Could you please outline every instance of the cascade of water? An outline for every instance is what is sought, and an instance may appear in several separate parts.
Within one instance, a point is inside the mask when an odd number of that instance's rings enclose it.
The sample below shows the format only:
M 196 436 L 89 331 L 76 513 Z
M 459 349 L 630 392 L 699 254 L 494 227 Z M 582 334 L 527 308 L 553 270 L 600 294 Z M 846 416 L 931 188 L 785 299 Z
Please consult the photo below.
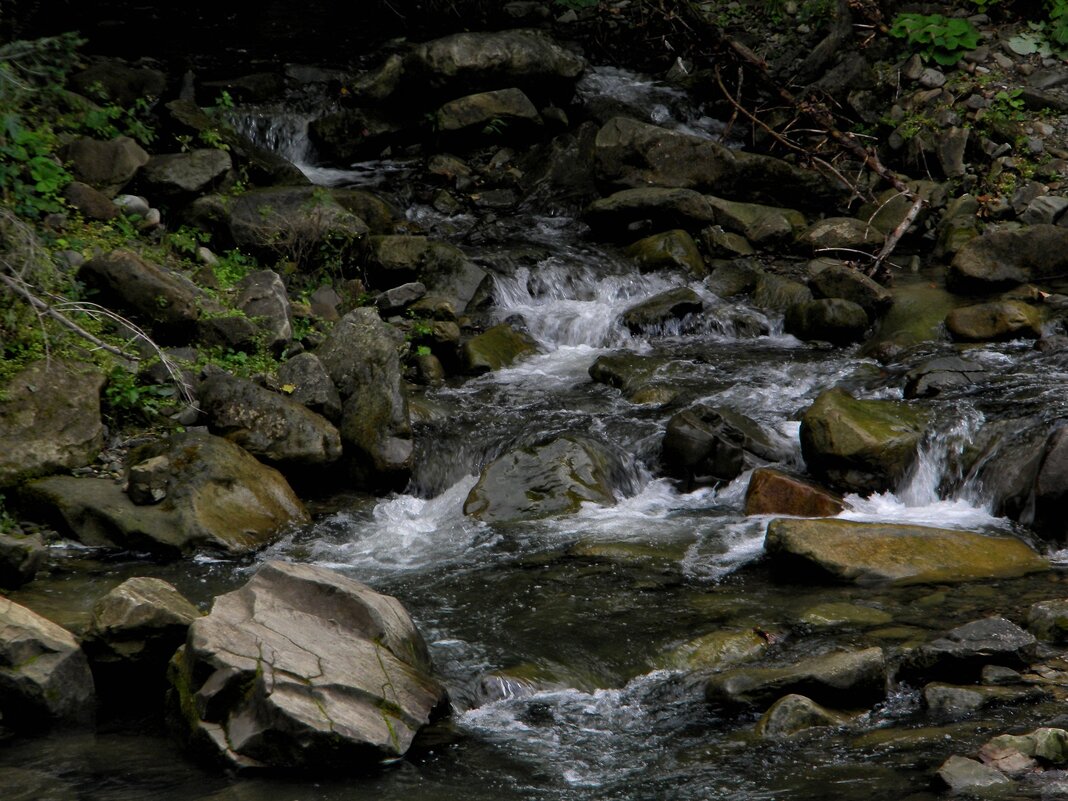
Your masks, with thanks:
M 962 403 L 957 406 L 958 416 L 953 420 L 948 428 L 929 431 L 921 444 L 916 460 L 895 493 L 906 506 L 924 506 L 938 501 L 941 497 L 940 489 L 949 481 L 960 476 L 947 476 L 947 469 L 958 462 L 954 457 L 959 457 L 965 447 L 976 435 L 984 421 L 984 416 L 977 410 Z M 964 496 L 961 500 L 976 500 Z
M 229 116 L 229 121 L 237 131 L 261 147 L 279 154 L 301 168 L 310 166 L 314 160 L 313 150 L 308 134 L 308 125 L 312 118 L 307 114 L 298 113 L 288 109 L 260 108 L 242 108 Z

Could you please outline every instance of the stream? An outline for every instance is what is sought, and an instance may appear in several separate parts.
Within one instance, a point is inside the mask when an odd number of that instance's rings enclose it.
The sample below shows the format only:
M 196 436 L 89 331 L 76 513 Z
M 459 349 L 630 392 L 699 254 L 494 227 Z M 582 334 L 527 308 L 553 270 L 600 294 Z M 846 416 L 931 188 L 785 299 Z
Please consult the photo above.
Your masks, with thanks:
M 901 685 L 846 727 L 814 730 L 784 742 L 753 737 L 754 716 L 720 717 L 705 704 L 700 679 L 685 667 L 686 644 L 712 632 L 758 630 L 772 641 L 767 661 L 789 661 L 836 646 L 891 648 L 930 639 L 954 626 L 994 612 L 1019 621 L 1031 602 L 1065 595 L 1060 572 L 1007 581 L 894 589 L 794 584 L 772 579 L 760 560 L 767 519 L 742 513 L 749 472 L 724 487 L 683 493 L 657 471 L 657 456 L 667 420 L 680 406 L 631 402 L 622 391 L 591 380 L 588 370 L 600 356 L 631 354 L 659 387 L 668 387 L 689 403 L 710 402 L 745 412 L 790 448 L 792 467 L 800 468 L 799 415 L 824 389 L 842 385 L 861 398 L 901 399 L 902 375 L 851 349 L 814 347 L 783 333 L 781 317 L 713 294 L 705 285 L 679 274 L 639 272 L 619 251 L 592 241 L 583 225 L 557 209 L 521 206 L 470 236 L 478 222 L 403 201 L 407 166 L 401 160 L 349 165 L 314 165 L 300 114 L 247 117 L 244 129 L 299 163 L 317 184 L 365 187 L 396 200 L 429 235 L 455 241 L 494 277 L 492 318 L 520 322 L 540 346 L 539 354 L 500 371 L 411 394 L 417 445 L 416 468 L 407 493 L 378 499 L 355 496 L 247 562 L 205 558 L 151 569 L 204 607 L 214 595 L 241 585 L 263 559 L 288 559 L 334 568 L 400 599 L 413 614 L 452 700 L 455 714 L 420 737 L 407 758 L 362 777 L 288 779 L 219 775 L 180 755 L 155 719 L 100 718 L 94 731 L 65 731 L 4 744 L 0 767 L 46 774 L 55 780 L 14 798 L 95 801 L 297 801 L 479 799 L 679 799 L 892 801 L 936 798 L 930 774 L 950 753 L 965 753 L 1011 725 L 1017 731 L 1057 715 L 1052 704 L 989 711 L 962 723 L 932 724 L 920 707 L 918 688 Z M 1066 414 L 1066 370 L 1017 341 L 970 350 L 992 375 L 983 388 L 927 401 L 937 422 L 912 471 L 895 492 L 849 499 L 842 517 L 1022 534 L 1012 522 L 992 515 L 981 485 L 952 480 L 953 458 L 985 420 L 1009 414 Z M 497 526 L 465 517 L 461 509 L 482 465 L 515 446 L 568 432 L 592 436 L 622 454 L 625 468 L 613 507 L 587 506 L 572 516 Z M 144 562 L 71 546 L 56 550 L 61 568 L 11 596 L 76 627 L 105 589 L 145 570 Z M 585 91 L 611 96 L 656 122 L 715 137 L 722 128 L 667 88 L 620 71 L 600 70 L 584 80 Z M 622 310 L 681 284 L 700 294 L 710 312 L 648 335 L 631 334 L 618 320 Z M 813 609 L 848 603 L 874 612 L 868 620 L 826 625 Z M 899 292 L 937 280 L 926 274 L 901 274 Z M 953 352 L 949 344 L 931 343 L 931 355 Z

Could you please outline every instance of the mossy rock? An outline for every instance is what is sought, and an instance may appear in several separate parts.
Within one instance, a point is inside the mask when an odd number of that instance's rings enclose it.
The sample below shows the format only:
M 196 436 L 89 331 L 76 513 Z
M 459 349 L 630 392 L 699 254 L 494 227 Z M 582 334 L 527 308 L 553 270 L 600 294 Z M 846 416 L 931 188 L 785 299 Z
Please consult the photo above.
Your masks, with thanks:
M 470 339 L 461 346 L 461 355 L 464 371 L 469 374 L 480 374 L 508 367 L 521 358 L 537 351 L 536 343 L 529 335 L 513 328 L 508 324 L 502 323 Z
M 642 272 L 675 269 L 680 270 L 692 276 L 700 278 L 708 274 L 704 260 L 693 239 L 685 230 L 674 229 L 669 231 L 652 235 L 632 244 L 627 250 L 627 255 L 634 258 Z

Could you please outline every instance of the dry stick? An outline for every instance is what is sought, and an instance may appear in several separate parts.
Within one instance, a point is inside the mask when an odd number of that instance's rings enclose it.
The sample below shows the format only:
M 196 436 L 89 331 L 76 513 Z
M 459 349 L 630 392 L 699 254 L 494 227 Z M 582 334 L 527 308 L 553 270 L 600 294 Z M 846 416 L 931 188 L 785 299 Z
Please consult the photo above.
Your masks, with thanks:
M 884 268 L 884 263 L 918 215 L 924 203 L 922 196 L 916 195 L 908 212 L 903 219 L 887 238 L 868 273 L 872 277 L 876 279 L 890 277 L 889 272 Z
M 864 163 L 874 172 L 914 202 L 915 210 L 908 222 L 914 219 L 924 201 L 912 191 L 904 181 L 883 165 L 874 151 L 863 147 L 848 133 L 842 131 L 838 128 L 832 115 L 819 105 L 797 97 L 773 80 L 767 71 L 766 64 L 750 49 L 728 37 L 699 11 L 692 0 L 683 0 L 677 6 L 691 28 L 708 31 L 715 42 L 731 51 L 744 63 L 752 67 L 777 94 L 787 103 L 816 122 L 840 146 Z M 880 254 L 879 268 L 891 251 L 884 248 L 885 252 Z M 897 244 L 898 237 L 892 241 L 888 240 L 891 247 Z

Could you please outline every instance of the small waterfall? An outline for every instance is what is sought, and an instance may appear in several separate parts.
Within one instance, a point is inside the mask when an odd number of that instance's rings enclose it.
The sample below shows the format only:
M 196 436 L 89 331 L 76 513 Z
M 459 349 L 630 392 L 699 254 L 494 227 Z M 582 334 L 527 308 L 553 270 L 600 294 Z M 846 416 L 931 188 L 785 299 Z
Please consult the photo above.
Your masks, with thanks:
M 290 110 L 267 108 L 242 108 L 233 112 L 228 120 L 236 130 L 256 144 L 280 155 L 303 169 L 314 163 L 314 151 L 308 135 L 308 126 L 313 118 L 310 114 L 297 113 Z
M 947 429 L 928 432 L 921 445 L 916 460 L 897 490 L 898 497 L 908 506 L 924 506 L 937 502 L 941 497 L 940 489 L 948 484 L 958 484 L 961 477 L 946 475 L 951 465 L 959 464 L 959 457 L 968 443 L 975 437 L 985 419 L 979 411 L 961 404 L 957 408 L 959 415 Z M 961 496 L 960 500 L 975 501 L 979 499 Z
M 532 336 L 546 349 L 586 346 L 592 348 L 641 347 L 619 320 L 621 314 L 635 304 L 675 285 L 668 277 L 636 273 L 605 275 L 594 266 L 586 265 L 577 266 L 552 256 L 538 265 L 535 272 L 524 266 L 509 276 L 497 276 L 495 293 L 500 317 L 520 314 Z

